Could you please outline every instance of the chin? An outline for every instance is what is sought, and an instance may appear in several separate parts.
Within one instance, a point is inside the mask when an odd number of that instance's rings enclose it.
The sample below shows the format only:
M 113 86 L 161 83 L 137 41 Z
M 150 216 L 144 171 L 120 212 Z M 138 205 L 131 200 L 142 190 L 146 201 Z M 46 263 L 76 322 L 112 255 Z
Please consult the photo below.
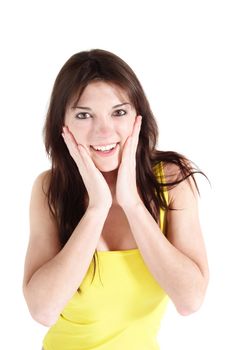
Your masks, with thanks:
M 101 173 L 107 173 L 112 172 L 118 170 L 118 166 L 117 168 L 107 170 L 103 170 L 99 169 Z
M 104 166 L 106 167 L 102 166 L 98 167 L 98 170 L 102 172 L 102 173 L 107 172 L 111 172 L 118 169 L 118 165 L 114 167 L 110 167 Z
M 119 166 L 118 161 L 115 165 L 113 164 L 99 164 L 95 163 L 95 165 L 99 171 L 104 172 L 110 172 L 118 169 Z

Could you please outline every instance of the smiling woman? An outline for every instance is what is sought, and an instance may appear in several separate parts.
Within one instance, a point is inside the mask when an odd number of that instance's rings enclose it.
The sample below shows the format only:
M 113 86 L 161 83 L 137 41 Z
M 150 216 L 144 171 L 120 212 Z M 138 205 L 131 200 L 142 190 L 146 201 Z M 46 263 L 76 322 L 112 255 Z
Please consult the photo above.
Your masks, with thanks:
M 198 310 L 203 301 L 208 283 L 208 266 L 205 248 L 198 216 L 198 188 L 194 176 L 199 170 L 184 156 L 173 151 L 161 151 L 157 149 L 158 127 L 142 87 L 134 72 L 121 58 L 105 50 L 96 49 L 77 53 L 66 62 L 57 76 L 53 89 L 44 129 L 45 144 L 46 150 L 51 159 L 51 169 L 43 172 L 37 177 L 33 186 L 30 205 L 30 239 L 25 261 L 23 291 L 31 316 L 42 324 L 50 327 L 43 342 L 44 350 L 99 349 L 103 350 L 124 349 L 159 349 L 156 339 L 162 317 L 169 299 L 173 302 L 178 312 L 183 315 L 188 315 Z M 96 273 L 97 259 L 99 274 Z
M 75 140 L 84 147 L 98 169 L 104 173 L 112 171 L 117 169 L 119 165 L 124 145 L 128 137 L 132 132 L 134 123 L 136 116 L 136 112 L 129 102 L 125 102 L 128 98 L 122 89 L 116 85 L 107 83 L 103 81 L 96 81 L 88 84 L 84 90 L 78 102 L 80 106 L 73 107 L 73 103 L 67 108 L 64 121 L 67 128 L 72 134 Z M 124 109 L 117 109 L 124 106 Z M 79 107 L 84 105 L 89 107 Z M 116 171 L 112 175 L 116 176 Z M 79 110 L 85 110 L 80 113 Z

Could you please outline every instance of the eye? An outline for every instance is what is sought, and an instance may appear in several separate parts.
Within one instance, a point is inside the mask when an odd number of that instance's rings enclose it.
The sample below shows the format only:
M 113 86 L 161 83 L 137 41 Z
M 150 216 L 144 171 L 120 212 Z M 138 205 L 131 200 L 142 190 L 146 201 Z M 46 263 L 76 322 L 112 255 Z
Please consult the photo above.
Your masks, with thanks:
M 125 110 L 121 109 L 114 111 L 114 115 L 121 116 L 128 114 L 127 113 Z
M 89 113 L 85 112 L 81 112 L 83 113 L 79 113 L 75 115 L 75 118 L 80 119 L 87 119 L 91 117 Z

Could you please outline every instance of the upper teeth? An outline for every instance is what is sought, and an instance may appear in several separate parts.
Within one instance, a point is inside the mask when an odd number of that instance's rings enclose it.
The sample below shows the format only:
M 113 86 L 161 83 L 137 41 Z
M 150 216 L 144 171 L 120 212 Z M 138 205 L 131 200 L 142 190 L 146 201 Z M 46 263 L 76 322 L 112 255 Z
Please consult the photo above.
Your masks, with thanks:
M 102 151 L 109 150 L 115 147 L 116 145 L 116 143 L 115 143 L 113 144 L 112 144 L 104 146 L 91 146 L 96 150 L 101 150 Z

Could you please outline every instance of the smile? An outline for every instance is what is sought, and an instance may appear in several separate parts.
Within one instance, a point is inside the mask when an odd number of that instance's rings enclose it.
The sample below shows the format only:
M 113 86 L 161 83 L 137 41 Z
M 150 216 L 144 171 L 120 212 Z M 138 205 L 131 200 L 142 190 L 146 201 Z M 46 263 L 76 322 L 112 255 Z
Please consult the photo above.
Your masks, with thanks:
M 95 153 L 101 156 L 110 156 L 114 154 L 119 147 L 119 143 L 115 143 L 111 144 L 103 146 L 91 146 L 91 148 L 94 152 Z
M 113 144 L 104 145 L 94 146 L 90 146 L 92 147 L 96 150 L 105 151 L 111 150 L 111 149 L 115 148 L 117 143 L 111 143 Z

